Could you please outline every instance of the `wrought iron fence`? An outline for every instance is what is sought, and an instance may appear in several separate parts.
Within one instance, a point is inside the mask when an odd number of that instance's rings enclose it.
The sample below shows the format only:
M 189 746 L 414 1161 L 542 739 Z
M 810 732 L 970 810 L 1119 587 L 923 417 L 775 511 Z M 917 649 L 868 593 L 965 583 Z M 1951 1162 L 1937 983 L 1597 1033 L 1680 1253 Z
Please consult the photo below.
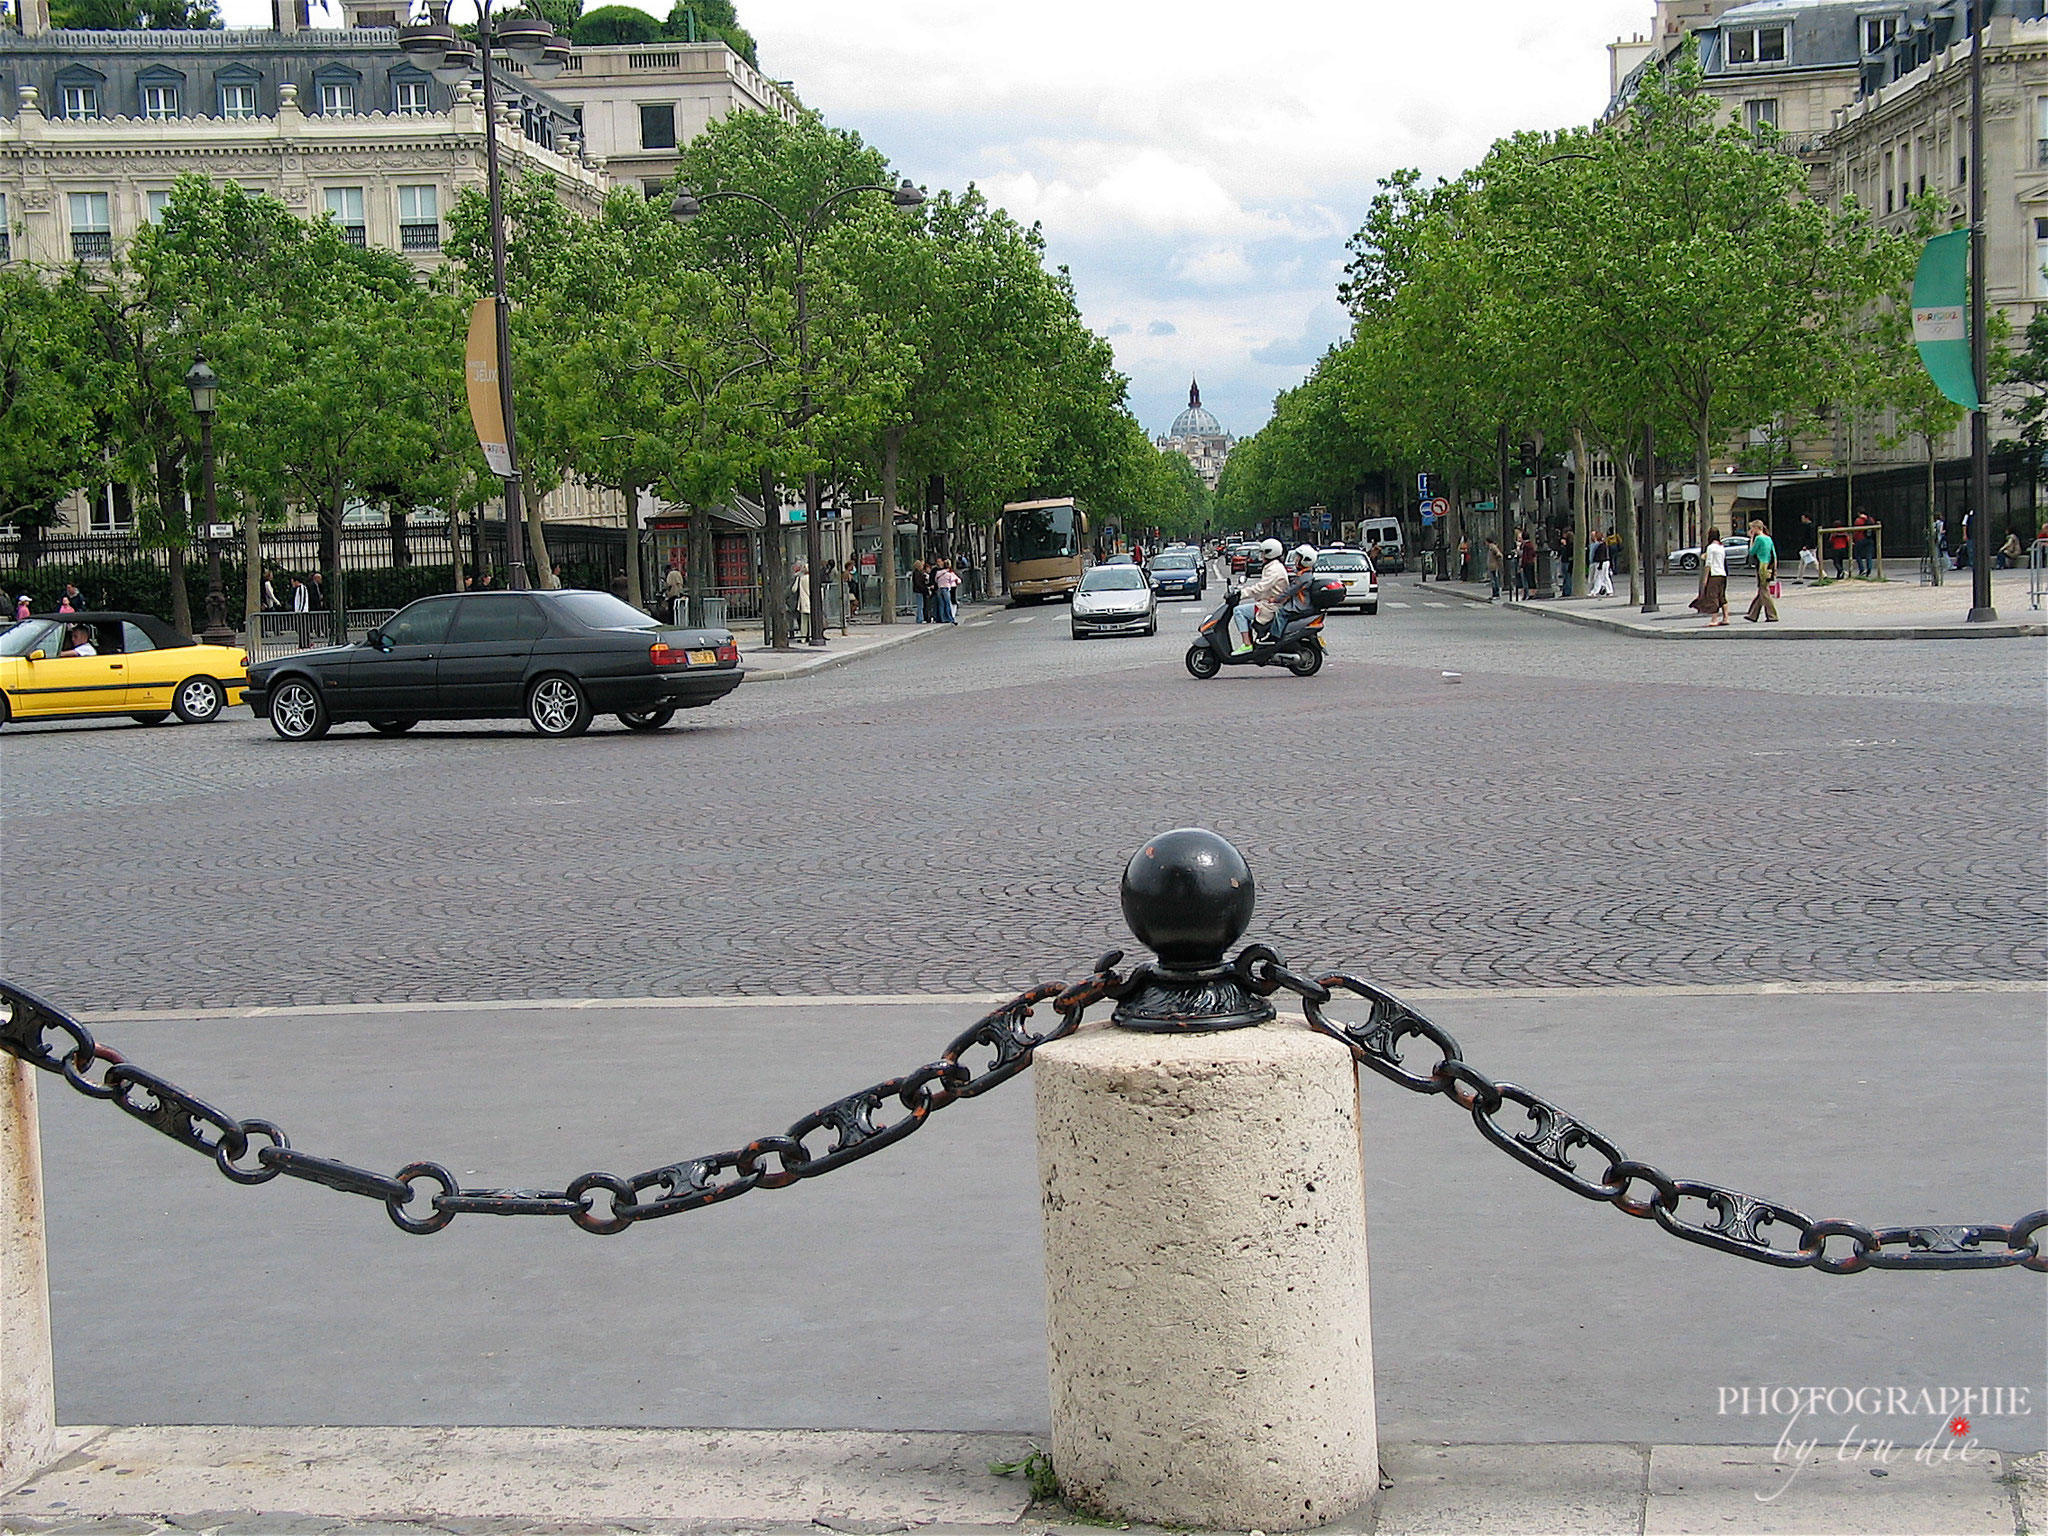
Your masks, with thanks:
M 330 611 L 284 612 L 273 611 L 256 614 L 256 629 L 248 648 L 253 660 L 262 660 L 318 646 L 353 643 L 366 637 L 369 631 L 390 619 L 398 610 L 389 608 L 346 609 L 345 621 L 337 633 Z

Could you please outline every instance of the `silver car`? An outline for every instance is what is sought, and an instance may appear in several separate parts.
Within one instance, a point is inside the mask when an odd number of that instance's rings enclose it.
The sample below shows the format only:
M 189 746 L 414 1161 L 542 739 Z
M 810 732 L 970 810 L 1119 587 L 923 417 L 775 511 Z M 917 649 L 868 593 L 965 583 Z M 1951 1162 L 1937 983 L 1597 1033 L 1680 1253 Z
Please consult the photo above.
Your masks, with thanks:
M 1156 596 L 1150 580 L 1143 570 L 1132 564 L 1104 564 L 1085 571 L 1071 601 L 1071 634 L 1077 641 L 1095 634 L 1141 633 L 1149 635 L 1157 632 Z

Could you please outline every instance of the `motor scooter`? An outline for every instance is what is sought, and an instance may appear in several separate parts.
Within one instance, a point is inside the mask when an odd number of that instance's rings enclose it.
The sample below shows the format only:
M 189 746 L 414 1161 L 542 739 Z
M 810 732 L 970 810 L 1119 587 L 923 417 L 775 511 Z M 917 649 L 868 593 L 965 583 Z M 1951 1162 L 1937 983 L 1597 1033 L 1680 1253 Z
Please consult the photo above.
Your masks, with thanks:
M 1312 676 L 1321 669 L 1326 653 L 1321 634 L 1325 613 L 1346 601 L 1347 589 L 1341 578 L 1309 576 L 1298 579 L 1284 594 L 1268 634 L 1262 637 L 1254 625 L 1252 650 L 1233 654 L 1232 615 L 1240 600 L 1240 588 L 1227 589 L 1222 605 L 1204 619 L 1184 659 L 1188 672 L 1197 679 L 1213 678 L 1226 665 L 1284 666 L 1299 677 Z

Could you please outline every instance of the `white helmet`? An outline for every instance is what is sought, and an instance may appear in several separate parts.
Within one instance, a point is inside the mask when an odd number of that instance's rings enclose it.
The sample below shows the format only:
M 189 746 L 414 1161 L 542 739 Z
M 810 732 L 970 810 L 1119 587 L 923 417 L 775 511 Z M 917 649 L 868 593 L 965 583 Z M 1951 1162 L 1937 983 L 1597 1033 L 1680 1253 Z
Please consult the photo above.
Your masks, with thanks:
M 1268 538 L 1259 545 L 1259 556 L 1265 560 L 1280 560 L 1283 555 L 1283 546 L 1277 538 Z
M 1294 558 L 1301 568 L 1306 569 L 1313 567 L 1317 557 L 1317 551 L 1311 546 L 1304 544 L 1293 551 Z

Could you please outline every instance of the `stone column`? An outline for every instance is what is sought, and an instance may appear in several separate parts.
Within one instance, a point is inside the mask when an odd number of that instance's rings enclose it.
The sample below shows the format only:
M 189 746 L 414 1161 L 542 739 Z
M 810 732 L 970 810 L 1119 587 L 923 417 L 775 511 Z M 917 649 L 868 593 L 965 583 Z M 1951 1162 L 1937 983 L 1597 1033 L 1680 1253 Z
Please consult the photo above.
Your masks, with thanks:
M 55 1416 L 41 1172 L 34 1069 L 14 1056 L 0 1056 L 0 1487 L 11 1487 L 47 1461 L 53 1445 Z
M 1220 955 L 1251 915 L 1251 879 L 1235 849 L 1213 834 L 1186 828 L 1154 839 L 1125 872 L 1124 911 L 1165 964 L 1140 966 L 1120 994 L 1119 1022 L 1041 1047 L 1034 1058 L 1047 1278 L 1054 1468 L 1069 1499 L 1114 1518 L 1219 1530 L 1291 1530 L 1320 1526 L 1370 1503 L 1378 1486 L 1358 1082 L 1349 1049 L 1249 994 Z M 1202 882 L 1226 883 L 1231 912 L 1208 922 Z

